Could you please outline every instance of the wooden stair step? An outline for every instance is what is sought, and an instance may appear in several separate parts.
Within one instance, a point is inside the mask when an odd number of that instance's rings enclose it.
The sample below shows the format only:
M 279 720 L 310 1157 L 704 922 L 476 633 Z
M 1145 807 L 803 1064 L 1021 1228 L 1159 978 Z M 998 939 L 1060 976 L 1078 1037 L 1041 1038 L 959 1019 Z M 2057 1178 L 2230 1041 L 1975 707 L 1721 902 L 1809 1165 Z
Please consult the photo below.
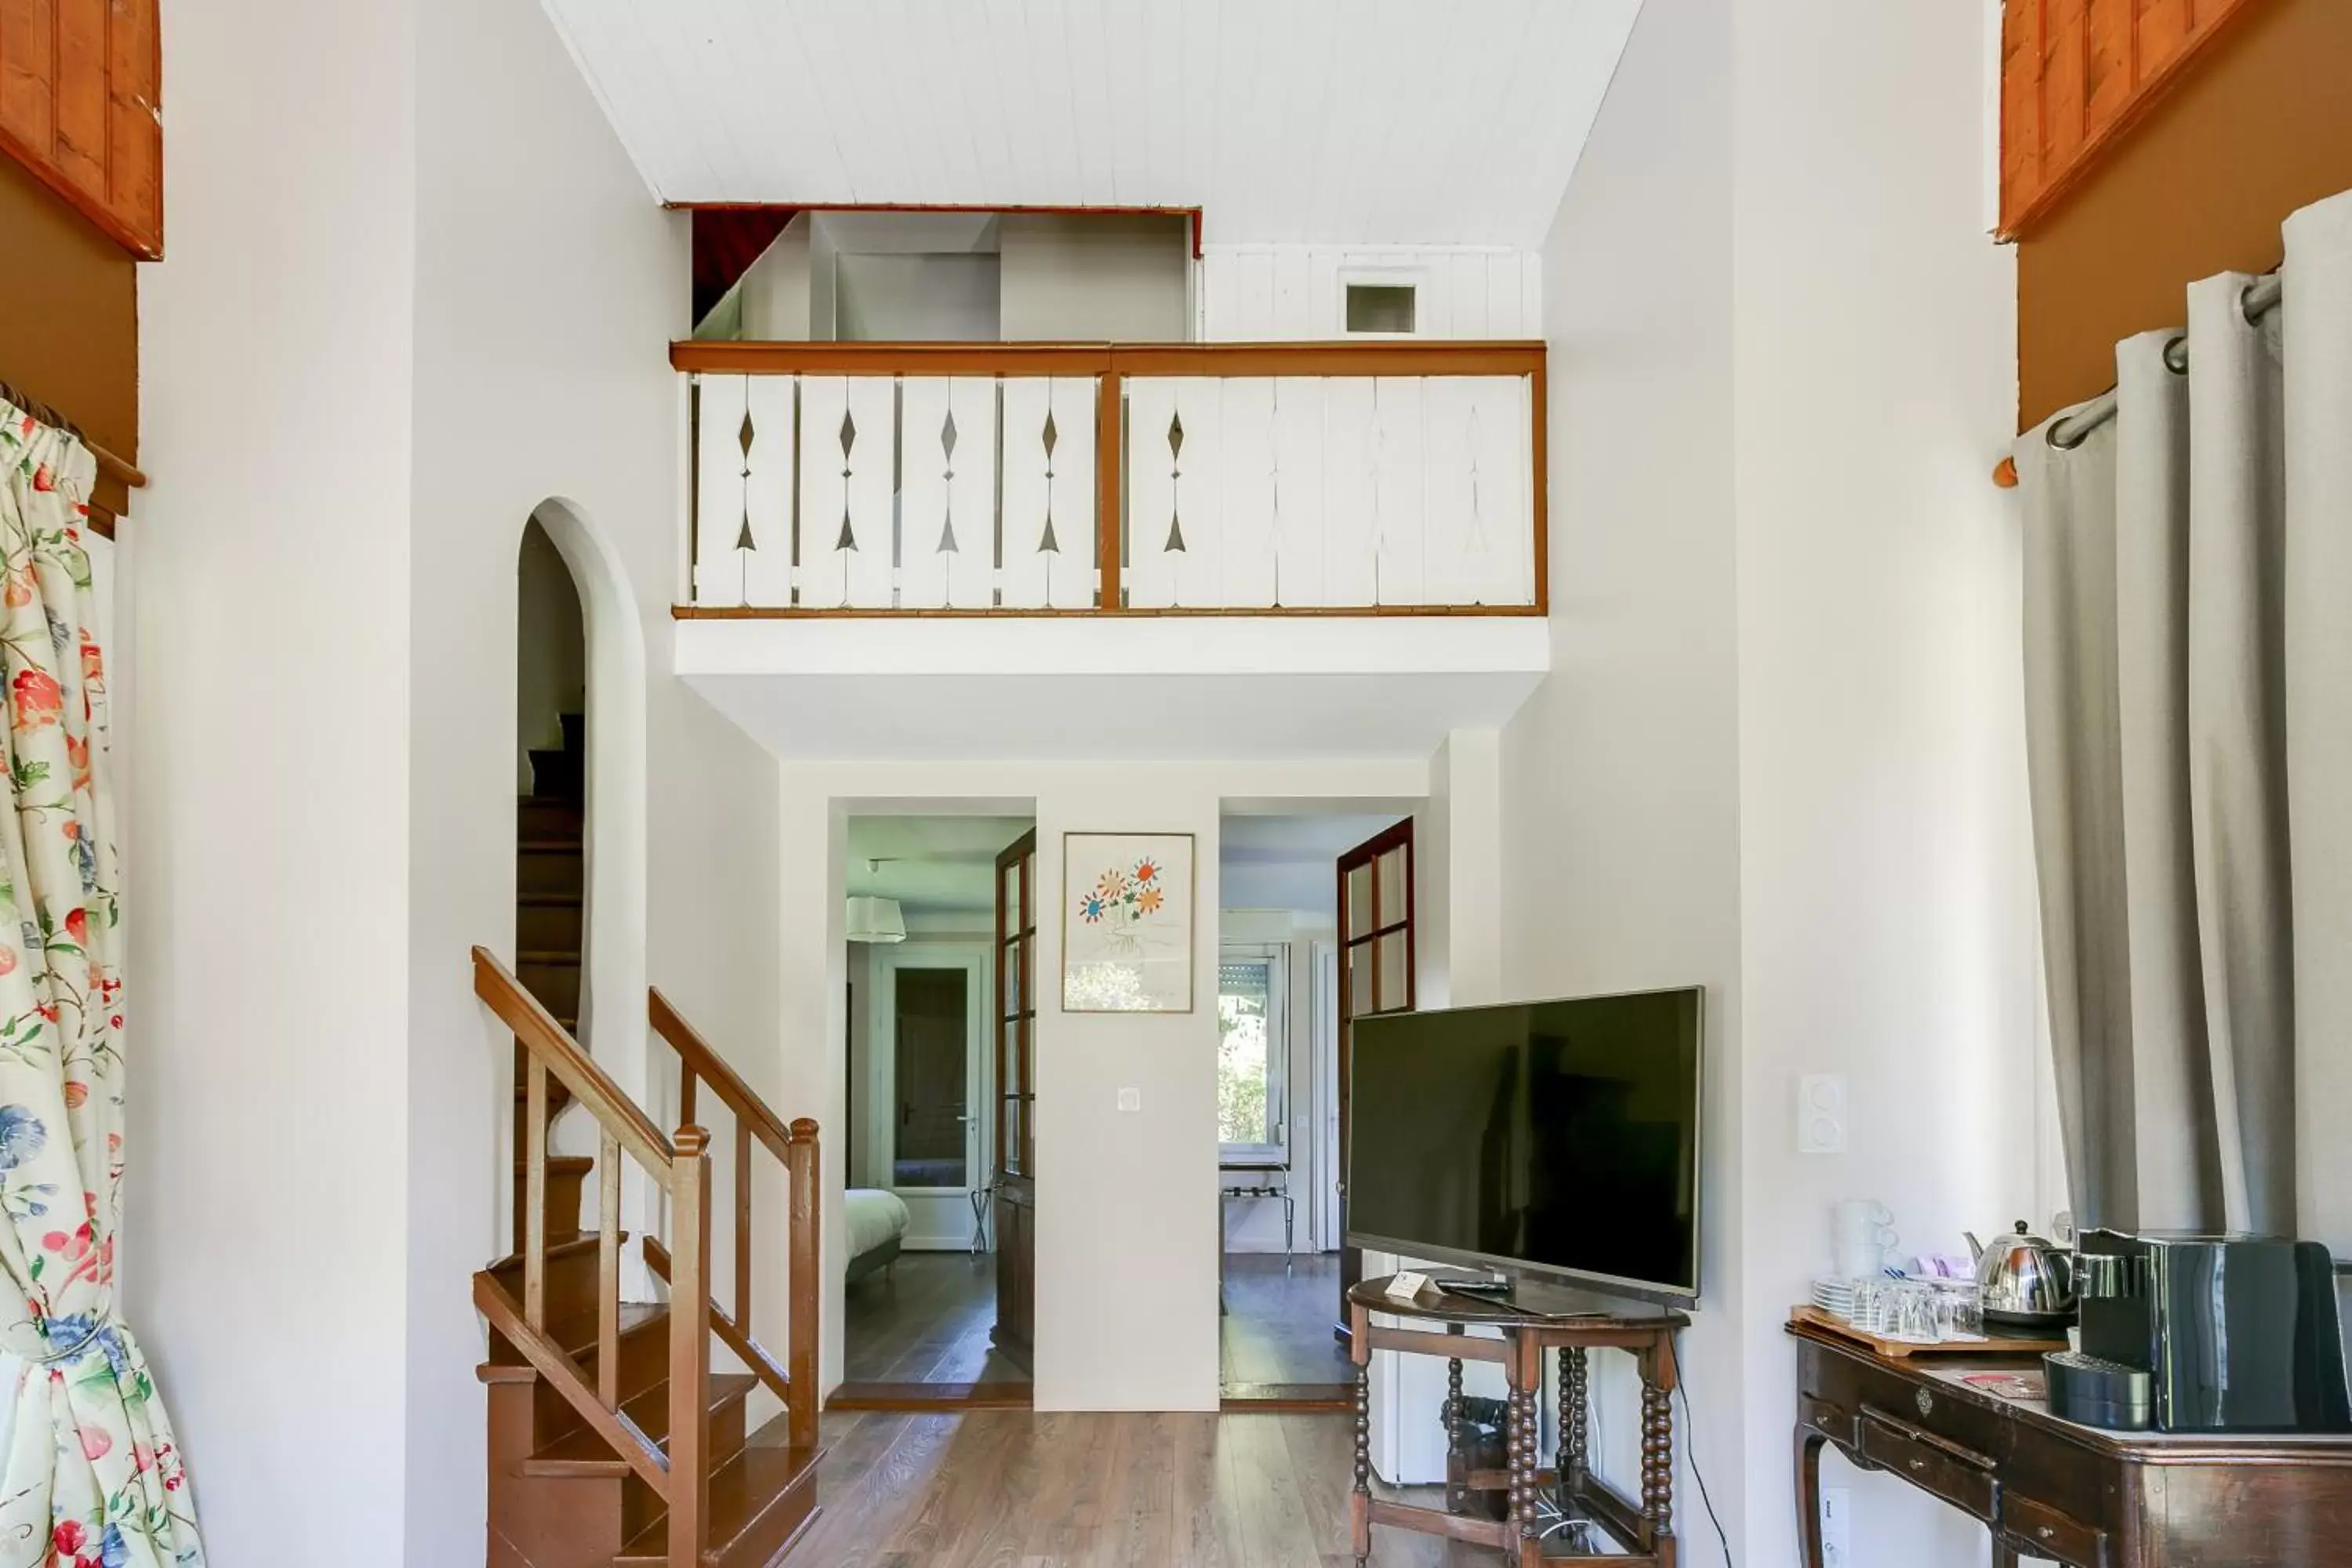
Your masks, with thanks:
M 593 1310 L 551 1319 L 544 1331 L 551 1342 L 582 1365 L 592 1379 L 599 1331 L 598 1314 Z M 530 1381 L 539 1376 L 517 1350 L 499 1335 L 494 1338 L 492 1360 L 477 1370 L 483 1381 Z M 624 1302 L 619 1307 L 619 1337 L 625 1342 L 660 1330 L 669 1316 L 667 1306 Z M 583 1238 L 593 1244 L 593 1236 Z
M 531 1477 L 617 1479 L 632 1474 L 630 1468 L 593 1428 L 582 1426 L 520 1463 L 517 1473 Z M 666 1453 L 668 1449 L 668 1383 L 662 1383 L 623 1403 L 623 1413 Z M 710 1373 L 708 1406 L 716 1431 L 722 1413 L 744 1401 L 758 1383 L 751 1374 Z
M 707 1568 L 766 1568 L 814 1520 L 816 1473 L 824 1451 L 820 1448 L 799 1448 L 761 1441 L 779 1430 L 781 1416 L 740 1452 L 711 1473 L 709 1486 L 709 1544 L 702 1556 Z M 653 1520 L 613 1559 L 613 1568 L 667 1568 L 667 1516 Z

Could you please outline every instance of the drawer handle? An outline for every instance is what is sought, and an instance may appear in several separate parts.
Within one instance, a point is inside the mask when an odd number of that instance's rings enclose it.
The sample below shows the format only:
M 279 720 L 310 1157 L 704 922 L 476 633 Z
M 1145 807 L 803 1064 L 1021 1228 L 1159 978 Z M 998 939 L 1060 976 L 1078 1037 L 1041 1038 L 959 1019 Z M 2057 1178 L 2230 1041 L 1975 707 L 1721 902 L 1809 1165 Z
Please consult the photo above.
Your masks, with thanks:
M 1927 1467 L 1927 1460 L 1923 1458 L 1913 1458 L 1908 1462 L 1908 1468 L 1915 1472 L 1924 1471 Z
M 2054 1527 L 2047 1524 L 2037 1526 L 2036 1532 L 2038 1539 L 2046 1542 L 2053 1540 L 2056 1533 Z

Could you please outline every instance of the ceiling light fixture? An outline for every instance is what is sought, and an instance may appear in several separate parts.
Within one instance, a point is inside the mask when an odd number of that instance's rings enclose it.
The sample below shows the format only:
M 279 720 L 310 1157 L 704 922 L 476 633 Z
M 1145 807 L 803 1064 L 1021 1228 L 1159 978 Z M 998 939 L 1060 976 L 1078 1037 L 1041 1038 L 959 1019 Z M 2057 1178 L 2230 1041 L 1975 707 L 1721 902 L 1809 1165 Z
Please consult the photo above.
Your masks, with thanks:
M 894 899 L 873 896 L 852 896 L 847 900 L 845 938 L 849 942 L 896 943 L 906 940 L 907 931 L 899 903 Z

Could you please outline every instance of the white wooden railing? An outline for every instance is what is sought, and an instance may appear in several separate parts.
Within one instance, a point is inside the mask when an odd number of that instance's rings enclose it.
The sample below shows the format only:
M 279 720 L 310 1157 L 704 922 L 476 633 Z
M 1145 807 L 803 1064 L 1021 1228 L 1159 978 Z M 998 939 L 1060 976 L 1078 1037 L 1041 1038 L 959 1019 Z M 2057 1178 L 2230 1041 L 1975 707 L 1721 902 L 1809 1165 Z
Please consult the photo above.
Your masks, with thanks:
M 691 377 L 693 419 L 692 597 L 680 616 L 913 614 L 1531 614 L 1544 609 L 1544 351 L 1542 343 L 1038 344 L 687 343 L 673 345 L 673 365 Z

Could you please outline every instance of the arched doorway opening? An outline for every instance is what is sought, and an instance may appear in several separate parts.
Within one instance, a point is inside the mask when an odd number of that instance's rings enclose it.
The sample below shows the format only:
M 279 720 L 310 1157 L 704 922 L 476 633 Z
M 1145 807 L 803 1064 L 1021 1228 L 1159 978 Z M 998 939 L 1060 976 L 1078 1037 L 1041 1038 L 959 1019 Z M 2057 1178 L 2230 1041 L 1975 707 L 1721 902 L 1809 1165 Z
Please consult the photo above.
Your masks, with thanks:
M 515 974 L 524 988 L 575 1038 L 587 1038 L 583 1026 L 588 919 L 588 684 L 586 617 L 581 593 L 561 552 L 536 515 L 524 527 L 518 552 L 515 740 L 516 820 Z M 575 1152 L 553 1155 L 546 1163 L 550 1232 L 566 1235 L 580 1228 L 583 1186 L 593 1161 Z M 513 1223 L 518 1238 L 523 1232 L 528 1184 L 521 1161 L 530 1110 L 520 1089 L 515 1097 Z M 571 1099 L 560 1081 L 551 1081 L 544 1115 L 551 1125 Z M 517 1044 L 515 1069 L 519 1087 L 528 1068 L 523 1048 Z

